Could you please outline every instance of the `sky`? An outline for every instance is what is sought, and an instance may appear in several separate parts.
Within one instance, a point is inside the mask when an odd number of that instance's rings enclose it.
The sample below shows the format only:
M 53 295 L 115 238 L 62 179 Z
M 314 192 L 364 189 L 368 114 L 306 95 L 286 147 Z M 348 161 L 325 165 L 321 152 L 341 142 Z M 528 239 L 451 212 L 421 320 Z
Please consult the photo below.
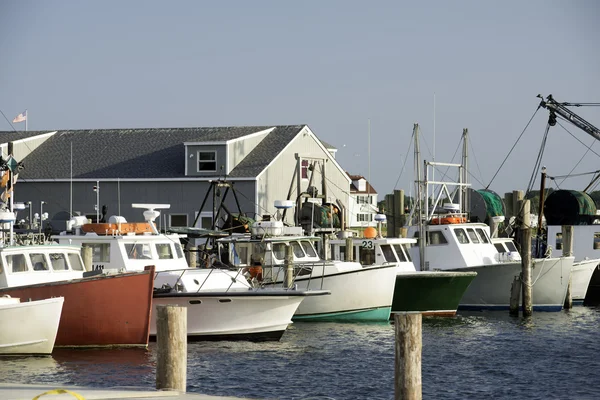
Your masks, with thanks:
M 600 3 L 594 0 L 463 1 L 212 1 L 65 1 L 0 0 L 0 112 L 0 131 L 13 130 L 12 119 L 27 108 L 29 130 L 268 125 L 307 124 L 318 137 L 338 148 L 336 159 L 348 173 L 363 175 L 381 195 L 400 189 L 414 195 L 414 153 L 411 141 L 414 123 L 419 123 L 422 159 L 459 163 L 462 128 L 469 129 L 469 171 L 474 189 L 488 188 L 500 194 L 528 188 L 531 176 L 540 176 L 534 169 L 546 127 L 549 112 L 538 108 L 538 94 L 552 94 L 558 102 L 600 103 Z M 599 169 L 600 145 L 590 136 L 569 123 L 561 122 L 550 129 L 542 161 L 550 176 L 581 174 Z M 565 180 L 553 179 L 547 187 L 583 190 L 591 178 L 590 174 Z M 573 112 L 600 128 L 600 107 L 574 107 Z M 23 131 L 24 122 L 13 126 Z

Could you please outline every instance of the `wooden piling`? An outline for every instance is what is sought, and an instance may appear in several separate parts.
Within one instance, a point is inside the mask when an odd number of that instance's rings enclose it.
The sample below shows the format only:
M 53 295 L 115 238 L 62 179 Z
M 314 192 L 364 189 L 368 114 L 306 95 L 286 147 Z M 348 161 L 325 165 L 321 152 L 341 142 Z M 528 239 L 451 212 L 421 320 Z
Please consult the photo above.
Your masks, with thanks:
M 345 241 L 346 242 L 345 255 L 345 261 L 354 261 L 354 248 L 353 241 L 352 237 L 348 237 Z
M 157 328 L 157 355 L 156 378 L 156 389 L 168 389 L 186 392 L 187 354 L 187 308 L 173 305 L 160 305 L 156 307 L 157 316 L 156 320 Z
M 521 247 L 522 269 L 522 287 L 523 315 L 524 317 L 531 316 L 533 312 L 532 283 L 532 259 L 531 250 L 532 234 L 530 226 L 530 200 L 519 200 L 519 205 L 517 209 L 520 210 L 521 224 Z
M 569 257 L 573 255 L 573 236 L 574 230 L 573 226 L 562 226 L 562 257 Z M 570 274 L 567 290 L 563 307 L 566 309 L 572 309 L 572 287 L 571 289 L 572 281 L 572 277 Z
M 191 268 L 196 268 L 197 266 L 198 246 L 188 245 L 187 253 L 188 257 L 188 266 Z
M 288 244 L 286 247 L 286 251 L 285 262 L 286 266 L 285 281 L 285 288 L 292 288 L 294 279 L 293 278 L 293 260 L 294 256 L 292 244 Z
M 92 269 L 93 255 L 93 251 L 92 247 L 88 246 L 82 246 L 81 253 L 84 265 L 85 272 L 86 271 L 91 271 Z
M 422 373 L 421 369 L 422 343 L 422 313 L 417 313 L 410 312 L 406 313 L 394 313 L 395 335 L 395 400 L 418 400 L 422 399 Z
M 513 282 L 511 286 L 511 294 L 510 299 L 509 314 L 515 316 L 519 316 L 519 305 L 521 290 L 521 280 L 519 276 L 515 276 Z

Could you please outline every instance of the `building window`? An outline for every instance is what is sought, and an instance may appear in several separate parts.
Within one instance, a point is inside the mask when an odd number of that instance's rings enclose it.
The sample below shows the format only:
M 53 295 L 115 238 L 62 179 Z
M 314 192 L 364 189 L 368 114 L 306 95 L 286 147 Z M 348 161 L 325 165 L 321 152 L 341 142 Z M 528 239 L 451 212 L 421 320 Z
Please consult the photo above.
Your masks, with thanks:
M 360 222 L 371 222 L 373 217 L 373 215 L 369 213 L 368 214 L 364 213 L 359 213 L 361 214 L 357 214 L 357 221 Z
M 204 229 L 212 229 L 212 211 L 205 211 L 201 213 L 199 218 L 198 218 L 198 214 L 197 211 L 194 217 L 199 219 L 196 223 L 196 227 L 198 227 Z
M 187 227 L 188 225 L 188 215 L 186 214 L 171 214 L 169 215 L 170 219 L 170 223 L 169 226 L 172 227 Z
M 302 160 L 301 163 L 301 175 L 302 179 L 308 179 L 309 161 L 307 160 Z
M 198 151 L 198 172 L 217 172 L 216 152 L 214 151 Z
M 372 204 L 372 196 L 362 196 L 360 195 L 356 197 L 356 200 L 357 204 Z

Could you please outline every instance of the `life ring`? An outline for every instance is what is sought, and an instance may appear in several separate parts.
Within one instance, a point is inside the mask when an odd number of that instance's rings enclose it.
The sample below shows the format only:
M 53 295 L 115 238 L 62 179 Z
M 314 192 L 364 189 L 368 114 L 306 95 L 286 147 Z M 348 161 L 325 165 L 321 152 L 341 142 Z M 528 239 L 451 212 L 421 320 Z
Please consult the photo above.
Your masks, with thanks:
M 451 216 L 453 217 L 447 217 L 433 218 L 430 223 L 439 225 L 440 224 L 458 224 L 467 222 L 465 217 Z

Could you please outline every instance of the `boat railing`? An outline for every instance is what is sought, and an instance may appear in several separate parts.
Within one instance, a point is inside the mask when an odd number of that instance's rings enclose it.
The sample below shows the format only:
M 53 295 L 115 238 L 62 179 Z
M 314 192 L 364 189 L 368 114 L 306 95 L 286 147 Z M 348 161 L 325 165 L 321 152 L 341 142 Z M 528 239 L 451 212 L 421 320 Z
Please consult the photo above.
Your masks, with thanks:
M 293 288 L 296 286 L 296 281 L 300 279 L 306 280 L 306 289 L 322 290 L 325 276 L 325 266 L 332 261 L 319 260 L 321 261 L 295 262 L 292 265 L 292 276 L 290 282 Z M 288 266 L 284 264 L 276 264 L 272 265 L 263 265 L 263 276 L 261 281 L 256 283 L 261 286 L 277 287 L 286 288 L 287 282 L 287 274 Z M 314 280 L 319 287 L 312 287 Z M 315 274 L 315 271 L 320 271 L 320 273 Z

